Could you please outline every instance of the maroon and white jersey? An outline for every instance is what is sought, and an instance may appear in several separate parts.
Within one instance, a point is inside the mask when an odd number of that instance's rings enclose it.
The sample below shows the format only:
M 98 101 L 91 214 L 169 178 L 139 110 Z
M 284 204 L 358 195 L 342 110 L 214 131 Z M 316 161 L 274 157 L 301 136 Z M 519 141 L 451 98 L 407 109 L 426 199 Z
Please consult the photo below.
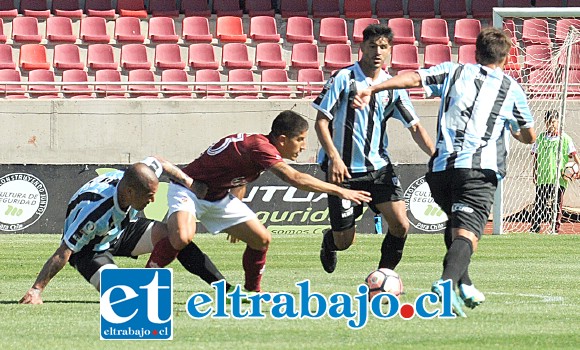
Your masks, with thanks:
M 257 134 L 240 134 L 226 136 L 211 146 L 198 158 L 185 167 L 183 171 L 195 180 L 205 182 L 208 186 L 208 192 L 205 199 L 209 201 L 215 201 L 225 197 L 229 189 L 244 185 L 257 179 L 262 172 L 283 160 L 279 152 L 269 140 L 267 135 Z

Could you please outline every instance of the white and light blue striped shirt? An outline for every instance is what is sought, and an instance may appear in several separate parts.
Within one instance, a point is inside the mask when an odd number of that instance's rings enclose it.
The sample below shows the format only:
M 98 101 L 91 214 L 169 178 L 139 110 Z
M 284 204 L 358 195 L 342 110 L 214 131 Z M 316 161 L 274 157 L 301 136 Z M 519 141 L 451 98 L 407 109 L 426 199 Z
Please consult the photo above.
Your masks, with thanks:
M 533 127 L 533 120 L 524 91 L 514 79 L 506 75 L 498 68 L 494 70 L 478 64 L 467 64 L 463 65 L 447 62 L 436 66 L 418 71 L 427 95 L 442 96 L 438 117 L 438 127 L 436 143 L 436 151 L 429 163 L 430 171 L 437 172 L 453 168 L 484 169 L 494 170 L 500 178 L 505 177 L 510 125 L 514 131 Z

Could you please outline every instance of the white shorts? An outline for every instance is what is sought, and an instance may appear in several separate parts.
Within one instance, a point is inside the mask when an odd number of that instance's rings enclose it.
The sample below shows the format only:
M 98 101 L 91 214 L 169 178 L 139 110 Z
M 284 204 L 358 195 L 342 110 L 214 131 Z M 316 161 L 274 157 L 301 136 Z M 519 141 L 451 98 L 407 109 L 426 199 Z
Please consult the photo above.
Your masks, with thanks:
M 195 216 L 210 232 L 215 234 L 235 225 L 248 221 L 257 217 L 255 213 L 244 203 L 236 197 L 230 194 L 218 201 L 208 201 L 198 199 L 193 192 L 178 184 L 170 183 L 168 190 L 168 217 L 174 213 L 180 211 L 185 211 Z

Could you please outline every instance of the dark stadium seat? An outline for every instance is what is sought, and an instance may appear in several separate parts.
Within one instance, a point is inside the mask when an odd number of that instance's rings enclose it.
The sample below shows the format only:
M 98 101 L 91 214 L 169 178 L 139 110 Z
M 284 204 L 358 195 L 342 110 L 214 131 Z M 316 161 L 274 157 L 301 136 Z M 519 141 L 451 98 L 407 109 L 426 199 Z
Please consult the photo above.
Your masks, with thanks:
M 127 70 L 142 69 L 151 69 L 151 62 L 148 61 L 147 50 L 146 46 L 142 44 L 124 44 L 121 48 L 120 63 L 122 68 Z
M 424 63 L 423 68 L 429 68 L 438 64 L 445 62 L 451 61 L 451 49 L 448 45 L 438 44 L 432 44 L 426 46 L 424 52 Z
M 194 16 L 207 17 L 211 17 L 211 10 L 209 4 L 207 0 L 181 0 L 181 12 L 187 17 Z
M 100 85 L 96 85 L 95 90 L 100 97 L 113 96 L 120 97 L 125 96 L 125 89 L 124 85 L 115 85 L 104 84 Z M 111 82 L 118 83 L 122 81 L 120 72 L 116 70 L 104 69 L 98 70 L 95 74 L 95 82 L 102 83 Z
M 458 63 L 463 64 L 470 63 L 474 64 L 476 63 L 475 54 L 475 44 L 470 44 L 466 45 L 463 45 L 458 48 Z
M 114 19 L 116 15 L 115 9 L 112 4 L 110 0 L 85 0 L 85 12 L 87 16 L 96 17 L 102 17 L 108 19 Z
M 305 17 L 291 17 L 287 19 L 286 34 L 286 41 L 290 43 L 313 43 L 314 39 L 313 28 L 313 22 L 311 18 Z
M 149 11 L 152 16 L 171 17 L 179 17 L 179 10 L 177 6 L 177 1 L 159 0 L 149 0 Z
M 328 18 L 322 18 L 320 21 L 320 31 L 318 39 L 320 43 L 324 44 L 339 43 L 348 43 L 347 25 L 345 19 L 339 18 L 330 17 Z
M 179 37 L 176 33 L 174 20 L 170 17 L 151 17 L 149 20 L 148 32 L 148 36 L 149 40 L 153 43 L 178 43 Z
M 117 42 L 128 43 L 144 43 L 145 37 L 141 32 L 141 28 L 140 19 L 136 17 L 128 17 L 118 17 L 115 21 L 114 37 Z
M 39 34 L 38 21 L 36 17 L 16 17 L 12 22 L 12 38 L 14 42 L 19 43 L 40 43 L 42 40 L 42 35 Z
M 392 29 L 393 35 L 393 45 L 404 44 L 415 44 L 416 40 L 414 29 L 413 20 L 406 18 L 393 18 L 388 21 L 388 26 Z
M 0 96 L 8 98 L 26 98 L 25 89 L 20 85 L 14 85 L 0 84 Z M 7 82 L 20 82 L 22 81 L 20 72 L 15 69 L 0 69 L 0 81 Z
M 421 43 L 425 45 L 432 44 L 447 44 L 450 42 L 449 38 L 448 29 L 448 25 L 446 20 L 441 18 L 428 18 L 422 20 L 421 25 Z
M 318 57 L 318 48 L 315 44 L 311 43 L 297 43 L 293 45 L 291 55 L 291 67 L 295 69 L 311 68 L 315 69 L 319 69 L 320 65 Z
M 352 64 L 352 60 L 351 47 L 349 44 L 330 44 L 325 47 L 324 60 L 324 69 L 331 71 L 348 66 Z
M 372 9 L 370 0 L 344 0 L 344 17 L 351 19 L 364 18 L 368 18 L 372 17 Z
M 291 94 L 292 90 L 288 85 L 283 84 L 281 85 L 262 85 L 263 95 L 269 99 L 284 99 L 291 98 Z M 261 72 L 261 82 L 270 83 L 285 83 L 289 82 L 287 71 L 282 69 L 268 69 Z
M 354 43 L 361 43 L 363 40 L 363 30 L 371 24 L 379 24 L 380 22 L 378 19 L 374 18 L 356 18 L 354 21 L 352 39 Z
M 561 44 L 565 39 L 569 31 L 570 27 L 574 27 L 580 30 L 580 19 L 574 18 L 566 18 L 557 20 L 556 24 L 555 39 L 556 43 Z
M 81 60 L 80 50 L 78 45 L 73 44 L 59 44 L 55 45 L 53 55 L 53 65 L 55 69 L 65 70 L 70 69 L 85 69 L 85 64 Z
M 283 58 L 281 45 L 277 43 L 259 43 L 256 47 L 255 55 L 255 59 L 256 65 L 259 69 L 266 69 L 275 68 L 286 69 L 286 62 Z
M 475 44 L 477 36 L 481 30 L 481 22 L 477 19 L 463 18 L 455 21 L 454 39 L 453 42 L 457 46 L 468 44 Z
M 45 45 L 35 44 L 25 44 L 20 47 L 19 64 L 20 67 L 25 70 L 30 70 L 43 69 L 47 70 L 51 68 L 51 63 L 47 59 L 47 53 Z
M 453 0 L 439 0 L 439 9 L 437 12 L 440 14 L 441 18 L 448 19 L 455 19 L 466 18 L 467 14 L 466 5 L 466 1 L 460 0 L 461 1 Z
M 252 0 L 250 1 L 244 1 L 245 7 L 245 11 L 250 17 L 261 16 L 267 16 L 274 17 L 275 11 L 272 5 L 272 0 Z
M 498 0 L 471 0 L 471 8 L 470 12 L 473 18 L 489 20 L 492 18 L 493 8 L 498 6 Z
M 218 17 L 223 16 L 233 16 L 240 17 L 244 14 L 241 8 L 240 9 L 240 4 L 239 0 L 213 0 L 213 11 Z
M 83 9 L 79 5 L 79 0 L 52 0 L 52 14 L 56 16 L 60 16 L 67 17 L 75 19 L 79 19 L 83 17 Z
M 192 98 L 192 91 L 190 86 L 184 85 L 161 85 L 161 91 L 165 97 L 174 98 Z M 188 77 L 187 73 L 183 70 L 179 69 L 166 69 L 161 74 L 161 82 L 175 82 L 188 83 Z
M 419 60 L 418 51 L 416 46 L 409 44 L 399 44 L 392 47 L 391 62 L 390 66 L 395 70 L 402 70 L 417 69 L 420 67 Z
M 254 85 L 228 85 L 228 89 L 230 97 L 237 99 L 254 99 L 258 98 L 258 88 Z M 233 69 L 228 72 L 228 82 L 237 82 L 235 83 L 244 82 L 254 82 L 254 77 L 252 71 L 247 69 Z
M 273 42 L 278 43 L 280 40 L 280 35 L 277 29 L 276 18 L 269 16 L 256 16 L 250 18 L 250 38 L 255 42 Z
M 103 17 L 86 17 L 81 20 L 80 29 L 80 39 L 85 43 L 109 43 L 110 39 L 109 35 L 107 31 L 106 23 L 106 19 Z
M 502 7 L 531 7 L 531 0 L 503 0 L 503 6 L 499 6 Z
M 54 85 L 35 85 L 30 83 L 39 82 L 55 82 L 55 77 L 54 72 L 46 69 L 37 69 L 31 70 L 28 74 L 29 90 L 29 94 L 34 97 L 51 98 L 58 98 L 59 89 Z
M 197 43 L 189 46 L 188 61 L 189 66 L 193 69 L 209 69 L 216 70 L 220 67 L 220 63 L 216 59 L 216 57 L 213 46 L 207 43 Z
M 146 19 L 148 16 L 146 8 L 143 0 L 117 0 L 117 12 L 120 16 L 141 18 L 142 19 Z
M 308 68 L 298 70 L 297 82 L 310 83 L 321 83 L 325 81 L 323 72 L 320 69 Z M 311 97 L 315 97 L 322 91 L 323 85 L 308 85 L 306 86 L 297 86 L 297 90 L 303 92 L 305 98 Z
M 434 18 L 435 14 L 434 0 L 407 0 L 407 12 L 410 18 L 415 19 L 423 19 Z
M 50 16 L 46 21 L 46 39 L 51 42 L 71 43 L 75 43 L 78 37 L 76 33 L 73 33 L 73 27 L 72 22 L 70 18 L 66 17 Z
M 4 70 L 5 69 L 16 69 L 16 63 L 14 62 L 12 45 L 4 44 L 0 44 L 0 69 Z
M 26 16 L 41 18 L 47 18 L 51 15 L 47 5 L 47 0 L 20 0 L 20 13 Z
M 375 13 L 378 18 L 402 18 L 404 15 L 403 0 L 376 0 L 375 7 Z
M 280 0 L 280 13 L 283 18 L 287 18 L 299 16 L 300 17 L 307 17 L 309 14 L 308 4 L 308 0 Z
M 216 70 L 207 69 L 197 70 L 195 76 L 195 82 L 200 83 L 210 83 L 206 85 L 196 85 L 194 89 L 198 97 L 207 98 L 223 98 L 225 95 L 225 90 L 223 85 L 211 85 L 211 83 L 221 82 L 220 73 Z
M 0 0 L 0 18 L 13 18 L 18 16 L 18 9 L 15 5 L 13 0 Z
M 179 44 L 169 43 L 160 44 L 155 47 L 155 53 L 154 64 L 156 68 L 161 69 L 179 69 L 183 70 L 185 68 L 186 64 L 185 60 L 182 60 L 181 55 L 181 50 Z
M 221 42 L 228 43 L 245 43 L 247 36 L 244 32 L 242 21 L 241 17 L 229 16 L 222 17 L 218 17 L 216 24 L 216 36 Z
M 74 98 L 89 98 L 93 97 L 92 93 L 93 91 L 92 87 L 87 84 L 85 85 L 63 85 L 61 89 L 65 97 Z M 71 69 L 63 72 L 62 75 L 62 82 L 70 82 L 81 83 L 88 82 L 88 76 L 86 71 L 79 69 Z
M 315 18 L 319 18 L 340 17 L 340 8 L 338 0 L 312 0 L 312 16 Z
M 563 5 L 563 1 L 561 0 L 536 0 L 535 2 L 535 6 L 538 7 L 560 7 Z M 568 3 L 570 2 L 569 0 Z
M 200 42 L 211 43 L 213 39 L 211 32 L 210 34 L 209 22 L 207 18 L 203 17 L 195 16 L 185 17 L 182 22 L 182 39 L 187 42 Z
M 226 43 L 222 48 L 222 67 L 230 69 L 250 69 L 253 67 L 253 63 L 250 59 L 248 53 L 248 49 L 246 45 L 241 43 Z
M 522 37 L 522 41 L 525 46 L 534 45 L 550 45 L 551 41 L 548 24 L 547 20 L 539 18 L 532 18 L 523 20 Z
M 147 97 L 154 98 L 158 97 L 159 91 L 159 87 L 156 85 L 146 85 L 130 84 L 136 82 L 155 82 L 154 72 L 146 69 L 137 69 L 129 71 L 128 76 L 128 88 L 130 97 Z
M 115 59 L 112 45 L 106 44 L 93 44 L 88 46 L 87 53 L 87 67 L 94 70 L 103 70 L 101 69 L 115 70 L 119 68 L 119 63 Z

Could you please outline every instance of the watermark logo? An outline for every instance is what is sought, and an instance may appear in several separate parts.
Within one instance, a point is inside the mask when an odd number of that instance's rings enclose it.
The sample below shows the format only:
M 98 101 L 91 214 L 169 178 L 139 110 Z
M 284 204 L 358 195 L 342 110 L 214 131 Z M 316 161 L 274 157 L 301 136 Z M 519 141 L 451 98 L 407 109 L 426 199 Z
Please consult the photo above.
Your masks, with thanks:
M 428 232 L 438 232 L 444 229 L 448 219 L 447 216 L 439 206 L 435 203 L 428 185 L 423 176 L 411 183 L 404 194 L 404 198 L 410 223 L 416 228 Z
M 0 178 L 0 231 L 10 231 L 10 232 L 22 230 L 34 224 L 44 213 L 48 204 L 48 192 L 43 182 L 33 175 L 25 173 L 11 173 Z
M 171 269 L 120 269 L 106 269 L 101 272 L 101 285 L 100 304 L 101 326 L 100 334 L 102 340 L 171 340 L 173 336 L 173 273 Z
M 444 319 L 452 319 L 456 317 L 452 310 L 452 281 L 448 280 L 440 284 L 441 288 L 441 301 L 439 305 L 439 296 L 431 292 L 420 294 L 413 303 L 402 303 L 393 293 L 380 293 L 368 301 L 368 286 L 364 284 L 357 286 L 358 294 L 353 296 L 349 294 L 341 292 L 334 293 L 327 297 L 321 293 L 313 292 L 309 280 L 304 280 L 295 284 L 298 289 L 297 295 L 285 292 L 277 293 L 258 293 L 249 296 L 241 291 L 239 284 L 233 292 L 227 293 L 224 280 L 212 283 L 215 290 L 215 296 L 204 293 L 195 293 L 191 295 L 186 304 L 186 309 L 189 316 L 194 319 L 202 319 L 208 317 L 216 319 L 234 318 L 239 320 L 244 319 L 265 319 L 267 311 L 273 320 L 290 319 L 319 319 L 323 317 L 328 317 L 332 319 L 345 319 L 348 327 L 356 330 L 364 328 L 371 316 L 384 320 L 391 319 L 397 315 L 406 320 L 416 317 L 427 319 L 439 318 Z M 248 309 L 242 308 L 242 301 L 246 297 L 250 302 Z M 262 310 L 262 305 L 268 303 L 270 307 L 268 311 Z M 226 308 L 227 303 L 232 305 L 230 309 Z

